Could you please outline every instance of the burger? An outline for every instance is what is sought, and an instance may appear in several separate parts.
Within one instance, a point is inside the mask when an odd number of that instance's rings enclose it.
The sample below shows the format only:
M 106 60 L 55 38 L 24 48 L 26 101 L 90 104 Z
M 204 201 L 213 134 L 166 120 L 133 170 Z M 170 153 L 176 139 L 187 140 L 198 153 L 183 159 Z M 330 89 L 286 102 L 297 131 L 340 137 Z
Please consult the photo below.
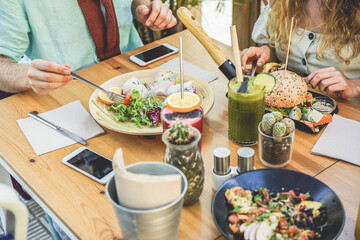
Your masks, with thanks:
M 286 108 L 291 108 L 298 105 L 303 102 L 306 98 L 307 94 L 307 85 L 301 77 L 295 73 L 288 70 L 278 70 L 270 73 L 276 80 L 276 83 L 272 91 L 265 95 L 265 104 L 271 107 Z
M 283 64 L 273 63 L 269 63 L 264 65 L 264 70 L 262 74 L 270 74 L 275 79 L 275 83 L 273 89 L 265 94 L 265 104 L 268 111 L 279 111 L 285 115 L 295 120 L 302 122 L 314 132 L 320 131 L 315 127 L 331 122 L 332 118 L 331 114 L 324 115 L 312 108 L 312 105 L 316 100 L 308 90 L 306 82 L 297 74 L 291 71 L 285 69 Z

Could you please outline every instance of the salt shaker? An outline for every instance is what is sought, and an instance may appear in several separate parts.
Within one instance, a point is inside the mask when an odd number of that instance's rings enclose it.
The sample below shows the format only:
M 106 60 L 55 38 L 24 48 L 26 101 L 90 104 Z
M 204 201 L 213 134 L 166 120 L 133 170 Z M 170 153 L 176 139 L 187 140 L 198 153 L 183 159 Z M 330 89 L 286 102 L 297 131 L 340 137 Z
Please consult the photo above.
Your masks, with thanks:
M 214 166 L 212 169 L 212 176 L 213 188 L 215 191 L 227 180 L 231 178 L 230 157 L 230 151 L 228 148 L 224 147 L 218 147 L 213 151 L 214 161 Z
M 241 147 L 243 148 L 239 148 L 237 152 L 238 158 L 238 168 L 237 170 L 239 174 L 244 172 L 253 170 L 254 166 L 254 156 L 255 152 L 252 148 L 246 147 Z

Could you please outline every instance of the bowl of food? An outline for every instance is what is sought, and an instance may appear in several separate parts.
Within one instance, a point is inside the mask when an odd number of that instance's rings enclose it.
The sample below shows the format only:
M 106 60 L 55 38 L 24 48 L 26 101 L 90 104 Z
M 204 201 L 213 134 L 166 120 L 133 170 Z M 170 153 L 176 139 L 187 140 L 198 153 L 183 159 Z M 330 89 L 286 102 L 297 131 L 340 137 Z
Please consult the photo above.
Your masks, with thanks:
M 323 114 L 331 114 L 336 108 L 336 103 L 334 99 L 324 96 L 316 96 L 315 99 L 316 101 L 312 104 L 312 108 L 322 113 Z
M 218 190 L 215 194 L 212 201 L 212 215 L 216 226 L 226 239 L 305 239 L 337 239 L 343 229 L 345 221 L 345 214 L 343 206 L 340 199 L 333 190 L 319 180 L 303 173 L 291 170 L 273 168 L 271 169 L 262 169 L 243 173 L 226 181 Z

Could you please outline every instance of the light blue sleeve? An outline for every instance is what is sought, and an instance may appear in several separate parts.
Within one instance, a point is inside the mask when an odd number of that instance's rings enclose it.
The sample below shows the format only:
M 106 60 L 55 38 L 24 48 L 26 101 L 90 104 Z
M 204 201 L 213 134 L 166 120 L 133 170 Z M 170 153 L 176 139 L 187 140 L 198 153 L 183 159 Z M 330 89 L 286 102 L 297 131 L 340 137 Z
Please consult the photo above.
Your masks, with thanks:
M 30 28 L 28 23 L 27 18 L 23 4 L 20 0 L 1 0 L 0 3 L 0 54 L 8 57 L 12 59 L 17 62 L 21 59 L 27 49 L 29 45 L 29 40 Z
M 268 15 L 270 12 L 271 11 L 270 4 L 268 4 L 263 10 L 259 17 L 258 18 L 254 26 L 252 33 L 252 38 L 256 43 L 263 44 L 268 44 L 269 35 L 266 31 L 265 27 L 268 20 Z

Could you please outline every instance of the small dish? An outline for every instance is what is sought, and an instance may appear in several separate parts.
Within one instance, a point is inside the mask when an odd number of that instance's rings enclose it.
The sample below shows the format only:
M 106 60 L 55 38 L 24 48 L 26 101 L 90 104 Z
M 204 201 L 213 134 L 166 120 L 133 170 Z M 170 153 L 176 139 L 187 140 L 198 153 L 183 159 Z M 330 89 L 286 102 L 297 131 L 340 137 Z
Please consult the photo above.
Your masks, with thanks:
M 334 99 L 324 96 L 317 96 L 315 97 L 316 101 L 312 104 L 312 108 L 322 113 L 323 114 L 331 114 L 336 108 L 336 103 Z

